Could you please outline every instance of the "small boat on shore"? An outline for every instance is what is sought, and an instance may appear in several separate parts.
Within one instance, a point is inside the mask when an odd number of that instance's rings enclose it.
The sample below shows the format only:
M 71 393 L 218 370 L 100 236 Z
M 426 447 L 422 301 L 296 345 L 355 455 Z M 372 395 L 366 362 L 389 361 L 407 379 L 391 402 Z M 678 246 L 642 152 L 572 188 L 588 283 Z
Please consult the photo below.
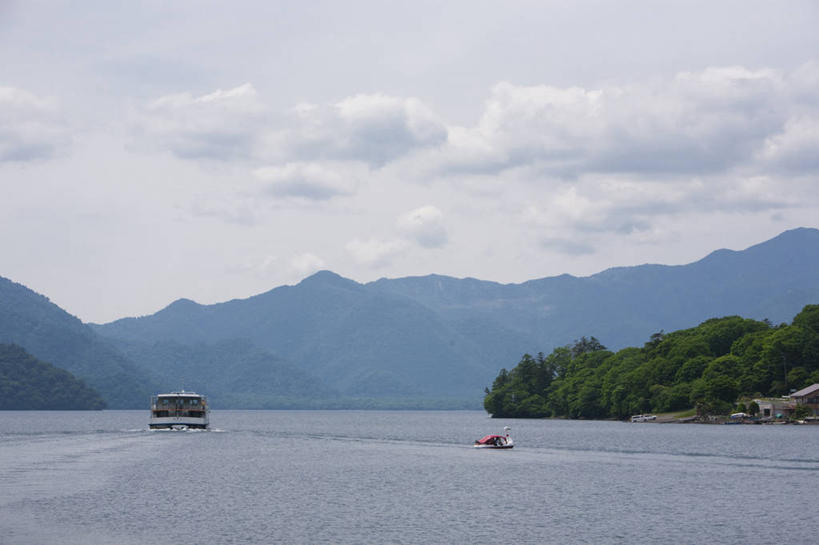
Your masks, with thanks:
M 507 426 L 504 429 L 505 435 L 487 435 L 480 439 L 475 441 L 473 448 L 490 449 L 510 449 L 514 447 L 514 443 L 509 432 L 511 428 Z
M 197 393 L 182 391 L 156 395 L 151 398 L 151 414 L 149 424 L 150 429 L 186 430 L 191 429 L 207 429 L 209 425 L 209 420 L 208 416 L 209 410 L 206 397 Z

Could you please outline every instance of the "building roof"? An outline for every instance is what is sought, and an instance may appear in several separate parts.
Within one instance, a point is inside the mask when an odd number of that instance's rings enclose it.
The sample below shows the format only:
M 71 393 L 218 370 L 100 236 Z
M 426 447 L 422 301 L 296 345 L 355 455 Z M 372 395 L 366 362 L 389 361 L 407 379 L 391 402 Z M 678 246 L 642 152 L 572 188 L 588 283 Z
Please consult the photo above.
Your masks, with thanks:
M 790 397 L 802 397 L 807 396 L 819 390 L 819 382 L 791 394 Z

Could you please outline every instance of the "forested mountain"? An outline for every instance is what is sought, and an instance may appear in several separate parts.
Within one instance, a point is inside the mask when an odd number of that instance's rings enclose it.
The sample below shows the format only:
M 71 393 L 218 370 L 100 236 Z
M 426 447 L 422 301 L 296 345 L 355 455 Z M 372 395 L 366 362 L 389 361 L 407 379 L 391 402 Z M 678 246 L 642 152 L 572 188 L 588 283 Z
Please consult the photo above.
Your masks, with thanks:
M 131 363 L 108 342 L 101 338 L 89 327 L 51 302 L 47 298 L 5 278 L 0 277 L 0 343 L 17 344 L 38 359 L 48 362 L 71 373 L 99 392 L 105 400 L 109 408 L 125 408 L 144 407 L 154 389 L 153 383 L 146 374 Z
M 162 391 L 184 389 L 206 393 L 212 406 L 222 408 L 247 408 L 252 409 L 325 407 L 332 404 L 327 402 L 338 397 L 337 392 L 317 378 L 288 364 L 279 358 L 245 340 L 237 339 L 220 341 L 210 344 L 201 343 L 185 344 L 173 341 L 162 341 L 150 344 L 133 341 L 119 341 L 116 346 L 131 360 L 140 362 L 144 369 L 162 385 Z
M 701 412 L 727 414 L 739 396 L 782 395 L 819 382 L 819 305 L 807 305 L 789 324 L 774 325 L 735 316 L 709 320 L 693 328 L 667 333 L 657 332 L 640 348 L 625 348 L 616 352 L 609 351 L 593 337 L 556 349 L 549 355 L 525 356 L 511 371 L 501 370 L 485 398 L 484 408 L 495 417 L 532 417 L 559 416 L 575 418 L 624 418 L 631 414 L 674 411 L 696 406 Z
M 742 251 L 719 250 L 695 263 L 678 266 L 648 265 L 610 269 L 588 277 L 559 276 L 508 285 L 471 279 L 457 279 L 438 275 L 380 280 L 364 285 L 323 270 L 294 286 L 283 286 L 253 297 L 210 306 L 182 299 L 151 316 L 124 319 L 93 327 L 103 336 L 122 341 L 152 344 L 170 342 L 191 346 L 241 339 L 318 378 L 343 396 L 357 396 L 472 399 L 479 406 L 482 390 L 502 368 L 525 352 L 548 351 L 585 335 L 594 335 L 612 349 L 641 344 L 653 332 L 686 328 L 716 316 L 739 315 L 756 320 L 787 321 L 806 304 L 819 301 L 819 230 L 796 229 Z
M 22 348 L 16 345 L 0 344 L 0 410 L 76 410 L 101 409 L 105 407 L 105 403 L 98 393 L 68 372 L 33 357 Z
M 300 367 L 305 372 L 317 377 L 343 395 L 358 397 L 463 397 L 479 403 L 481 389 L 497 370 L 494 363 L 482 358 L 470 341 L 428 308 L 405 297 L 381 293 L 369 289 L 365 286 L 326 271 L 309 277 L 296 286 L 284 286 L 252 298 L 205 306 L 181 299 L 153 316 L 123 319 L 103 326 L 95 326 L 98 332 L 113 339 L 141 342 L 171 342 L 190 345 L 243 339 Z

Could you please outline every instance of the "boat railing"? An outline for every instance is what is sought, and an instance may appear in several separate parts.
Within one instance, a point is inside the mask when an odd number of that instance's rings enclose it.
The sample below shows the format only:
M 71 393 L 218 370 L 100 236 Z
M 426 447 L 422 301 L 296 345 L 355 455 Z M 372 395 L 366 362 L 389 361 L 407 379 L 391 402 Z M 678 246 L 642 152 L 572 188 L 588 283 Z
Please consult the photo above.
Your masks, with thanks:
M 151 410 L 207 410 L 208 408 L 207 403 L 201 402 L 203 403 L 163 403 L 151 402 Z
M 192 408 L 178 408 L 152 407 L 152 413 L 154 417 L 175 417 L 179 416 L 190 417 L 205 417 L 207 412 L 204 408 L 190 409 Z M 160 413 L 168 413 L 166 414 L 158 414 Z

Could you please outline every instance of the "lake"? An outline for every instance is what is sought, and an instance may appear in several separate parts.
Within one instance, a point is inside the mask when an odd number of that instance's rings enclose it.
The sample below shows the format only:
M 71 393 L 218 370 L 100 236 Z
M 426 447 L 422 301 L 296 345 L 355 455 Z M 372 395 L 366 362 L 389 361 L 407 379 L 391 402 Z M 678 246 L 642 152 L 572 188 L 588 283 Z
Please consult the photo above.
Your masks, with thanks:
M 720 426 L 548 420 L 494 420 L 476 411 L 212 411 L 212 431 L 185 432 L 147 431 L 148 411 L 0 412 L 0 545 L 270 544 L 544 543 L 549 544 L 635 543 L 815 544 L 817 540 L 816 504 L 819 487 L 819 426 Z M 488 433 L 500 433 L 505 425 L 511 426 L 515 449 L 497 451 L 472 449 L 472 441 Z

